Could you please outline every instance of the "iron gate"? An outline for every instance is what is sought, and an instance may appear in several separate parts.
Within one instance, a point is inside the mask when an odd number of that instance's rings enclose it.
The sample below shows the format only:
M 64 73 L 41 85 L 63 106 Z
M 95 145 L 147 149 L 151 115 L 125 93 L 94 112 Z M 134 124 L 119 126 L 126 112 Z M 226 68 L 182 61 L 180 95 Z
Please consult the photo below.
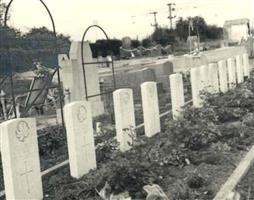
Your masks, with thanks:
M 113 93 L 113 92 L 116 88 L 115 72 L 114 67 L 114 61 L 112 53 L 111 52 L 110 58 L 111 56 L 111 61 L 97 62 L 85 62 L 83 49 L 86 35 L 88 31 L 92 28 L 97 28 L 102 31 L 107 40 L 107 42 L 109 42 L 109 38 L 107 34 L 106 33 L 103 28 L 97 25 L 90 25 L 85 31 L 82 38 L 81 45 L 81 58 L 83 74 L 84 77 L 85 91 L 87 101 L 90 98 L 107 94 Z M 111 64 L 112 68 L 113 86 L 113 90 L 102 93 L 97 94 L 93 95 L 89 95 L 88 92 L 87 86 L 86 73 L 85 65 L 96 65 L 98 64 Z

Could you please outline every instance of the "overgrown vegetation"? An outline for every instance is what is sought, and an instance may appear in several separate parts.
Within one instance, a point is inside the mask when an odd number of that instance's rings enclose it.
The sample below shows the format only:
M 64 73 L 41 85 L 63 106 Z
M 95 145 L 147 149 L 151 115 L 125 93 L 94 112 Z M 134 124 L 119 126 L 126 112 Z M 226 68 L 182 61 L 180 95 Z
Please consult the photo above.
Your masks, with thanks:
M 71 179 L 67 168 L 60 170 L 46 179 L 46 192 L 49 199 L 100 199 L 98 195 L 102 188 L 107 188 L 107 194 L 119 194 L 127 191 L 133 199 L 145 199 L 146 195 L 142 187 L 148 184 L 156 184 L 160 185 L 170 199 L 212 199 L 221 185 L 227 178 L 243 155 L 254 142 L 254 137 L 252 133 L 254 128 L 253 118 L 254 119 L 253 105 L 254 101 L 254 79 L 250 79 L 239 87 L 225 94 L 207 95 L 205 99 L 205 103 L 203 108 L 195 108 L 187 106 L 183 114 L 183 118 L 173 122 L 168 120 L 166 131 L 148 139 L 143 136 L 139 137 L 130 151 L 125 153 L 121 153 L 117 151 L 115 140 L 111 138 L 97 145 L 96 153 L 97 157 L 98 169 L 91 172 L 79 180 Z
M 166 124 L 167 127 L 165 131 L 149 139 L 143 136 L 138 137 L 135 141 L 133 147 L 129 152 L 121 153 L 118 150 L 117 143 L 114 138 L 114 132 L 110 130 L 95 138 L 98 169 L 90 172 L 89 174 L 78 180 L 71 178 L 67 167 L 59 170 L 43 178 L 44 182 L 44 193 L 47 199 L 100 199 L 98 193 L 106 186 L 108 194 L 118 194 L 124 192 L 128 192 L 133 199 L 145 199 L 147 194 L 143 191 L 143 186 L 151 184 L 159 184 L 170 199 L 212 199 L 218 190 L 221 184 L 225 181 L 244 154 L 254 142 L 253 130 L 254 126 L 253 120 L 254 116 L 253 103 L 254 105 L 254 79 L 252 78 L 235 89 L 224 94 L 209 95 L 205 96 L 205 103 L 203 108 L 194 108 L 190 106 L 186 106 L 182 119 L 173 122 L 169 120 Z M 40 131 L 39 144 L 41 163 L 43 170 L 57 163 L 67 159 L 66 137 L 59 126 Z M 3 188 L 2 182 L 0 187 Z
M 223 29 L 214 25 L 210 25 L 206 23 L 205 19 L 199 16 L 191 18 L 190 17 L 185 19 L 180 17 L 177 21 L 175 29 L 170 29 L 166 27 L 159 27 L 146 37 L 141 40 L 135 39 L 132 40 L 132 48 L 136 48 L 142 45 L 147 48 L 154 46 L 157 44 L 164 46 L 171 45 L 178 46 L 182 46 L 182 42 L 186 42 L 187 38 L 189 35 L 189 29 L 190 31 L 190 35 L 198 35 L 202 42 L 209 40 L 217 40 L 222 39 L 223 35 Z M 122 41 L 118 39 L 113 39 L 108 42 L 105 40 L 98 40 L 91 45 L 94 57 L 96 57 L 99 55 L 105 56 L 111 53 L 117 57 L 120 55 L 119 49 L 122 45 Z M 193 28 L 189 28 L 191 22 Z
M 223 35 L 223 29 L 220 27 L 215 26 L 217 25 L 208 25 L 203 17 L 198 16 L 192 17 L 194 18 L 189 17 L 185 19 L 181 17 L 177 20 L 176 25 L 176 30 L 175 28 L 176 34 L 180 39 L 181 40 L 186 41 L 187 38 L 189 34 L 189 27 L 191 24 L 190 30 L 190 34 L 193 35 L 199 35 L 202 42 L 203 41 L 209 39 L 221 39 Z
M 165 27 L 160 27 L 154 30 L 154 32 L 150 35 L 142 40 L 142 45 L 146 47 L 150 47 L 150 46 L 154 45 L 154 40 L 157 44 L 161 44 L 163 46 L 169 45 L 173 45 L 177 46 L 181 44 L 181 42 L 186 42 L 189 35 L 195 35 L 200 37 L 201 42 L 204 42 L 208 40 L 215 40 L 222 39 L 223 35 L 223 29 L 220 27 L 215 26 L 217 25 L 210 25 L 206 23 L 205 19 L 199 16 L 192 17 L 194 18 L 189 17 L 185 19 L 181 17 L 176 21 L 176 27 L 173 29 L 169 29 Z
M 21 33 L 21 31 L 15 28 L 9 27 L 4 27 L 4 20 L 5 4 L 0 1 L 0 52 L 0 70 L 1 74 L 9 72 L 11 68 L 15 71 L 22 71 L 30 69 L 31 70 L 35 68 L 36 63 L 40 62 L 43 66 L 50 67 L 57 67 L 57 54 L 69 53 L 70 43 L 70 37 L 59 33 L 57 33 L 57 38 L 55 38 L 54 32 L 49 30 L 45 27 L 35 28 L 30 29 L 27 33 Z M 9 15 L 8 19 L 11 17 Z

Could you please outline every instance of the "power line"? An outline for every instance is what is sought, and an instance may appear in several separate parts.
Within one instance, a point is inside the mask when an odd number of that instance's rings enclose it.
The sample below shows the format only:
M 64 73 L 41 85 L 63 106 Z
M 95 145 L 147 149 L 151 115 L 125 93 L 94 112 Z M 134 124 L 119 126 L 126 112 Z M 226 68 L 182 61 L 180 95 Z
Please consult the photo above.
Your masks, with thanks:
M 148 14 L 154 15 L 154 24 L 152 24 L 150 25 L 156 28 L 154 29 L 158 29 L 158 25 L 156 16 L 157 14 L 157 12 L 151 12 Z
M 173 11 L 175 11 L 175 8 L 173 6 L 176 4 L 174 3 L 171 3 L 167 4 L 169 8 L 169 14 L 168 18 L 170 21 L 170 29 L 174 28 L 173 27 L 173 22 L 172 22 L 175 17 L 176 19 L 176 15 L 174 16 L 172 16 Z

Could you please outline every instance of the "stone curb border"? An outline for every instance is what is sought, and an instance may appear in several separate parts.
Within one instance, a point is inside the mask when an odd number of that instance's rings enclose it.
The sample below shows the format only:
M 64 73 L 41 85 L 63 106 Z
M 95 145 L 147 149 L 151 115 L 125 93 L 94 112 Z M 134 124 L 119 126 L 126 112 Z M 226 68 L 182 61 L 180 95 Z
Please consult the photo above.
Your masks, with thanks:
M 233 172 L 228 179 L 221 188 L 215 197 L 214 200 L 225 200 L 227 199 L 227 195 L 234 190 L 236 186 L 246 174 L 249 170 L 251 166 L 254 162 L 254 144 L 250 150 L 240 162 L 237 167 Z

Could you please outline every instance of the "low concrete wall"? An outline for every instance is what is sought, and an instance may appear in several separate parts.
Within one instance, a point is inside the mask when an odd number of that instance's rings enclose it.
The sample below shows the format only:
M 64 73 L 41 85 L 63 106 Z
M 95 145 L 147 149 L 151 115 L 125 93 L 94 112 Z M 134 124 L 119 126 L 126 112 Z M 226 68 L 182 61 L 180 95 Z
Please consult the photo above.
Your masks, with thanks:
M 184 72 L 189 71 L 190 68 L 199 66 L 228 59 L 228 58 L 243 54 L 247 52 L 246 48 L 243 46 L 239 46 L 235 47 L 228 47 L 207 51 L 202 52 L 198 55 L 185 55 L 176 57 L 172 56 L 159 58 L 151 58 L 137 59 L 126 61 L 117 61 L 115 67 L 116 78 L 120 77 L 119 82 L 117 79 L 117 86 L 125 86 L 132 85 L 131 81 L 132 82 L 139 87 L 138 83 L 142 83 L 142 81 L 149 81 L 154 79 L 145 79 L 141 78 L 140 74 L 143 69 L 147 68 L 152 70 L 155 76 L 155 81 L 161 85 L 164 90 L 168 90 L 170 86 L 169 85 L 169 75 L 175 72 Z M 100 77 L 104 79 L 107 82 L 112 82 L 112 73 L 110 69 L 101 70 Z M 132 78 L 128 78 L 130 73 Z M 136 81 L 133 79 L 140 79 Z
M 208 63 L 217 62 L 221 60 L 225 60 L 231 57 L 234 57 L 238 55 L 243 55 L 241 54 L 247 53 L 247 49 L 243 46 L 238 46 L 234 47 L 227 47 L 213 50 L 209 51 L 205 51 L 201 54 L 205 56 Z
M 131 88 L 133 89 L 134 99 L 138 99 L 139 98 L 141 94 L 141 90 L 140 86 L 143 82 L 152 81 L 156 81 L 156 79 L 155 74 L 153 70 L 148 68 L 144 68 L 142 69 L 136 70 L 125 72 L 127 73 L 120 73 L 116 74 L 115 79 L 116 77 L 116 83 L 117 87 L 126 88 Z
M 188 71 L 190 68 L 208 64 L 210 63 L 217 62 L 221 60 L 225 60 L 231 57 L 235 57 L 236 55 L 240 55 L 246 53 L 247 51 L 245 47 L 243 46 L 239 46 L 235 47 L 228 47 L 212 50 L 202 52 L 198 55 L 194 56 L 195 55 L 185 55 L 176 57 L 172 57 L 168 59 L 173 63 L 175 73 L 176 72 L 181 72 Z
M 147 81 L 153 81 L 157 82 L 159 87 L 158 89 L 159 93 L 162 89 L 165 90 L 169 90 L 170 87 L 169 82 L 169 75 L 174 73 L 173 67 L 173 63 L 166 60 L 161 60 L 159 61 L 153 62 L 149 62 L 143 65 L 138 65 L 134 67 L 136 68 L 130 67 L 122 68 L 122 70 L 116 70 L 115 79 L 116 77 L 116 83 L 117 87 L 128 87 L 133 89 L 135 93 L 141 92 L 140 91 L 140 84 Z M 104 86 L 108 85 L 112 85 L 112 73 L 110 74 L 102 74 L 102 76 L 100 76 L 103 81 Z
M 184 55 L 182 56 L 169 58 L 169 59 L 173 64 L 174 73 L 175 72 L 184 72 L 189 70 L 190 68 L 200 66 L 206 64 L 207 64 L 207 60 L 205 56 L 201 54 L 202 55 L 193 56 L 195 55 Z
M 169 75 L 173 74 L 174 72 L 174 70 L 173 63 L 168 61 L 161 61 L 154 64 L 144 65 L 147 68 L 153 70 L 153 71 L 155 75 L 156 82 L 161 85 L 163 89 L 168 91 L 170 90 Z

